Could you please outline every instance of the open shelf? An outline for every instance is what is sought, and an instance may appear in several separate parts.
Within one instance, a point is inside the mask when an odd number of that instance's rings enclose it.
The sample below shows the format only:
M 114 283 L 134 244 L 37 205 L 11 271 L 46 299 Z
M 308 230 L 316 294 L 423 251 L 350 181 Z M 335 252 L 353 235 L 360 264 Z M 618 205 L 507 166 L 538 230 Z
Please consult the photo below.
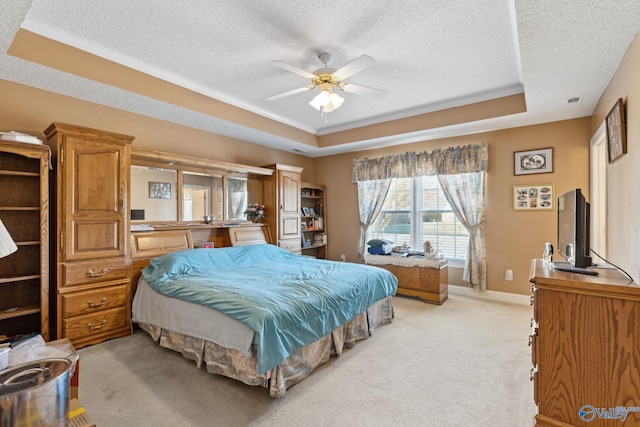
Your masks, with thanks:
M 8 319 L 40 313 L 41 311 L 40 306 L 34 305 L 28 305 L 30 306 L 19 307 L 11 312 L 6 310 L 0 311 L 0 320 Z

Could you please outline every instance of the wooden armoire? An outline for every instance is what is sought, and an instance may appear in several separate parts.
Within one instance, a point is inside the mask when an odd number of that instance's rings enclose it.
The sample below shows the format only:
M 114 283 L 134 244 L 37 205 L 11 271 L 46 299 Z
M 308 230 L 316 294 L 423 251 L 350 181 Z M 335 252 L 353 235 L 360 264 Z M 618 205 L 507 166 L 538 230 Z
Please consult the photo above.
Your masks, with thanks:
M 52 267 L 56 267 L 55 290 L 56 338 L 67 338 L 78 348 L 131 333 L 130 294 L 130 259 L 128 254 L 129 234 L 129 198 L 130 150 L 133 137 L 120 134 L 54 122 L 45 132 L 52 154 L 53 171 L 51 195 Z

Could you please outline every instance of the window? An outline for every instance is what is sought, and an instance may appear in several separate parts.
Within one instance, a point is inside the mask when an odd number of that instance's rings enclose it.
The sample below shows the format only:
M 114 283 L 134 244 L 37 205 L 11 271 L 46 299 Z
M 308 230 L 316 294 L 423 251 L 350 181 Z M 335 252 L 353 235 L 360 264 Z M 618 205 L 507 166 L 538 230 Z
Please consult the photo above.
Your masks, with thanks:
M 425 177 L 393 179 L 381 212 L 375 222 L 369 229 L 367 240 L 375 238 L 390 240 L 397 245 L 407 244 L 413 251 L 423 251 L 423 241 L 430 241 L 432 245 L 448 259 L 466 259 L 469 234 L 463 225 L 456 218 L 443 194 L 436 176 Z

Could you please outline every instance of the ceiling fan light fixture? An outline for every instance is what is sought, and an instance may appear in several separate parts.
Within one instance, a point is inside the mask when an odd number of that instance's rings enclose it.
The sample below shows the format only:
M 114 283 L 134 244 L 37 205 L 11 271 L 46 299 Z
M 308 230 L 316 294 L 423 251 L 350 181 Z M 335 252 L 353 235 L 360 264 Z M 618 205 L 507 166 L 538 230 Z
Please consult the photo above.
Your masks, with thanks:
M 313 98 L 313 100 L 309 102 L 311 106 L 322 113 L 327 113 L 339 108 L 343 103 L 344 99 L 337 94 L 333 92 L 329 89 L 323 89 L 320 93 Z
M 334 109 L 338 109 L 343 103 L 344 102 L 344 98 L 343 98 L 336 93 L 332 92 L 329 97 L 331 104 L 333 104 L 334 108 Z

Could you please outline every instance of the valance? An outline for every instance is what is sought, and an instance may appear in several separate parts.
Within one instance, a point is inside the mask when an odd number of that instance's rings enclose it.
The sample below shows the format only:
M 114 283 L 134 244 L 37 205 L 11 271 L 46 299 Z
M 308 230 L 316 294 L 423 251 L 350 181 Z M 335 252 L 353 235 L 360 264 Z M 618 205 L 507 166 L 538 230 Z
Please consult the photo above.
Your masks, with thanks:
M 486 172 L 488 164 L 488 144 L 472 145 L 452 147 L 442 149 L 436 149 L 430 152 L 412 152 L 376 158 L 354 159 L 353 166 L 352 181 L 356 182 L 395 178 L 409 178 L 442 174 L 454 174 L 480 172 Z

